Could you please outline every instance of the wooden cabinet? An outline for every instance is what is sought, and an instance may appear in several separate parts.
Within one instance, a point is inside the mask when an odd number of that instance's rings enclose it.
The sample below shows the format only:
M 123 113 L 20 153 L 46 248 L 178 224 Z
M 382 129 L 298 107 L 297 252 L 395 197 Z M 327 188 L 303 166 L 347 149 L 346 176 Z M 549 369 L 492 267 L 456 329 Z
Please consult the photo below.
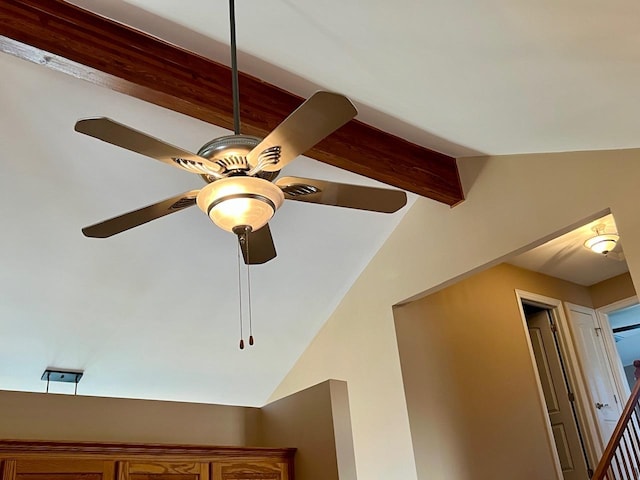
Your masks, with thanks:
M 288 465 L 285 463 L 262 462 L 256 461 L 245 461 L 240 460 L 228 462 L 216 462 L 213 466 L 213 480 L 284 480 L 290 478 L 288 474 Z
M 114 462 L 96 459 L 73 459 L 52 457 L 54 458 L 25 458 L 7 459 L 3 461 L 2 480 L 114 480 Z
M 248 448 L 130 444 L 104 444 L 90 443 L 0 441 L 0 480 L 292 480 L 294 449 L 256 449 Z
M 210 463 L 206 462 L 190 461 L 147 461 L 122 461 L 118 462 L 118 475 L 117 480 L 209 480 Z

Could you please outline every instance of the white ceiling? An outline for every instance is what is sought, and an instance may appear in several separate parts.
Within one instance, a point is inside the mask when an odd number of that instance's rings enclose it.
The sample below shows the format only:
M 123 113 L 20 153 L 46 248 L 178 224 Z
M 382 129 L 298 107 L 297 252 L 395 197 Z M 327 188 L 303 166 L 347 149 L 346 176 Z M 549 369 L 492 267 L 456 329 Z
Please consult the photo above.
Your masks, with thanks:
M 191 208 L 108 239 L 87 239 L 81 233 L 82 227 L 203 185 L 199 177 L 73 132 L 77 118 L 106 115 L 194 152 L 209 139 L 230 132 L 6 55 L 0 55 L 3 87 L 0 91 L 0 137 L 5 161 L 0 162 L 0 218 L 4 221 L 0 238 L 0 328 L 3 347 L 0 351 L 0 388 L 42 391 L 46 385 L 39 378 L 46 366 L 87 370 L 79 389 L 83 394 L 183 400 L 260 406 L 266 400 L 406 211 L 388 215 L 287 201 L 270 223 L 279 257 L 264 265 L 251 267 L 253 320 L 256 346 L 239 351 L 237 247 L 235 236 L 217 228 L 198 208 Z M 283 173 L 373 186 L 380 184 L 304 157 L 284 168 Z M 53 385 L 52 389 L 65 391 L 65 386 Z
M 0 325 L 4 347 L 0 352 L 0 388 L 42 390 L 39 374 L 46 365 L 86 369 L 80 393 L 259 405 L 266 399 L 404 213 L 388 216 L 289 202 L 271 223 L 279 257 L 265 266 L 252 268 L 256 346 L 240 352 L 237 347 L 237 279 L 234 237 L 217 230 L 195 207 L 107 240 L 85 239 L 80 227 L 199 186 L 198 178 L 72 132 L 76 118 L 104 114 L 192 151 L 223 131 L 188 118 L 3 55 L 0 59 L 2 73 L 0 133 L 5 159 L 0 165 L 2 235 L 0 239 Z M 629 0 L 610 2 L 447 1 L 345 2 L 336 1 L 246 0 L 236 2 L 240 69 L 305 97 L 320 87 L 346 94 L 359 106 L 359 119 L 415 142 L 457 156 L 482 152 L 496 154 L 638 147 L 640 60 L 640 3 Z M 228 63 L 228 2 L 220 0 L 74 0 L 85 7 L 222 62 Z M 370 181 L 307 159 L 298 159 L 285 173 L 356 183 Z
M 592 230 L 596 226 L 604 225 L 604 229 L 599 232 L 604 233 L 618 233 L 613 216 L 609 214 L 605 216 L 558 237 L 546 243 L 510 259 L 508 263 L 530 270 L 538 272 L 585 286 L 589 286 L 628 271 L 622 248 L 622 239 L 611 253 L 607 256 L 596 254 L 584 247 L 584 242 L 597 234 Z
M 629 0 L 612 2 L 568 0 L 561 1 L 493 0 L 488 1 L 412 0 L 381 1 L 243 0 L 236 2 L 240 69 L 306 97 L 319 86 L 343 93 L 357 102 L 362 112 L 359 118 L 419 143 L 459 156 L 474 152 L 496 154 L 626 148 L 639 146 L 636 124 L 640 123 L 640 97 L 636 94 L 640 76 L 640 2 Z M 73 2 L 228 64 L 228 1 L 222 0 L 73 0 Z

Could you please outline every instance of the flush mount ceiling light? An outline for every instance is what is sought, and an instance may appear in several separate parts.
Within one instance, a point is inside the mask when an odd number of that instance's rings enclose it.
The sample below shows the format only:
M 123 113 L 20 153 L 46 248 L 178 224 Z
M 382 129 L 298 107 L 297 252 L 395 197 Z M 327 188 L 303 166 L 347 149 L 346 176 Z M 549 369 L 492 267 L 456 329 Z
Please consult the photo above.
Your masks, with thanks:
M 596 233 L 596 236 L 588 239 L 584 244 L 585 247 L 598 254 L 606 255 L 616 247 L 620 237 L 614 233 L 605 233 L 606 226 L 603 224 L 598 224 L 591 229 Z

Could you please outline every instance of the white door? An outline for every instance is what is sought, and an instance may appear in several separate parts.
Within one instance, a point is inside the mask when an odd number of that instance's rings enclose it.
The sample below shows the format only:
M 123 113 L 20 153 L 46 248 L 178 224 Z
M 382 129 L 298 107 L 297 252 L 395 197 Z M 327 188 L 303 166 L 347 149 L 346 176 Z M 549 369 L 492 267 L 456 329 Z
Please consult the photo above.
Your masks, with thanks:
M 605 349 L 604 343 L 595 311 L 589 308 L 567 303 L 566 305 L 579 359 L 580 366 L 587 383 L 593 410 L 596 416 L 602 440 L 603 448 L 607 444 L 622 412 L 620 404 L 615 394 L 615 384 Z
M 553 332 L 551 328 L 551 320 L 547 309 L 543 311 L 526 315 L 528 330 L 547 409 L 549 419 L 564 480 L 586 480 L 588 476 L 587 465 L 578 427 L 571 403 L 572 402 Z

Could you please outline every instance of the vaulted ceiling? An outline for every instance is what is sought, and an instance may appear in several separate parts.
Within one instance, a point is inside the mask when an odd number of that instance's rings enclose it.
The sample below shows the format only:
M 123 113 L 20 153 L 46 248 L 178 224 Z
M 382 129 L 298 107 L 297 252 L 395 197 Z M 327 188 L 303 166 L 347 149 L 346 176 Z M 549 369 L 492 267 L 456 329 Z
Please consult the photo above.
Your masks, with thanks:
M 80 393 L 261 405 L 407 210 L 387 216 L 307 205 L 285 205 L 271 223 L 279 257 L 264 266 L 252 268 L 253 317 L 257 345 L 239 352 L 235 242 L 194 208 L 103 242 L 81 237 L 80 227 L 201 185 L 187 174 L 73 133 L 72 126 L 78 117 L 106 115 L 192 151 L 230 126 L 229 81 L 224 68 L 129 30 L 108 30 L 104 21 L 86 24 L 87 15 L 57 1 L 7 0 L 0 5 L 0 39 L 3 79 L 0 132 L 5 160 L 0 163 L 4 233 L 0 240 L 1 324 L 4 348 L 0 354 L 0 388 L 42 390 L 39 374 L 46 365 L 86 369 Z M 246 76 L 240 84 L 244 124 L 249 133 L 265 134 L 304 98 L 320 87 L 350 96 L 359 109 L 358 122 L 346 127 L 308 154 L 288 167 L 285 173 L 367 185 L 374 182 L 334 166 L 339 166 L 452 205 L 462 199 L 452 156 L 637 147 L 640 32 L 637 28 L 640 5 L 626 0 L 615 7 L 595 2 L 438 2 L 352 3 L 245 0 L 237 5 L 240 70 L 292 93 L 276 91 Z M 77 0 L 73 3 L 222 64 L 228 64 L 228 2 L 196 0 L 178 3 L 168 0 Z M 141 44 L 157 46 L 142 55 Z
M 3 16 L 3 33 L 8 38 L 1 43 L 4 50 L 21 57 L 85 79 L 229 129 L 234 123 L 231 102 L 231 75 L 228 68 L 152 37 L 61 1 L 43 2 L 26 0 L 6 3 L 0 11 Z M 353 120 L 316 146 L 308 153 L 311 157 L 452 205 L 464 200 L 454 158 L 408 142 Z M 264 136 L 272 130 L 301 103 L 301 99 L 281 89 L 243 74 L 239 81 L 244 98 L 241 107 L 244 134 Z

